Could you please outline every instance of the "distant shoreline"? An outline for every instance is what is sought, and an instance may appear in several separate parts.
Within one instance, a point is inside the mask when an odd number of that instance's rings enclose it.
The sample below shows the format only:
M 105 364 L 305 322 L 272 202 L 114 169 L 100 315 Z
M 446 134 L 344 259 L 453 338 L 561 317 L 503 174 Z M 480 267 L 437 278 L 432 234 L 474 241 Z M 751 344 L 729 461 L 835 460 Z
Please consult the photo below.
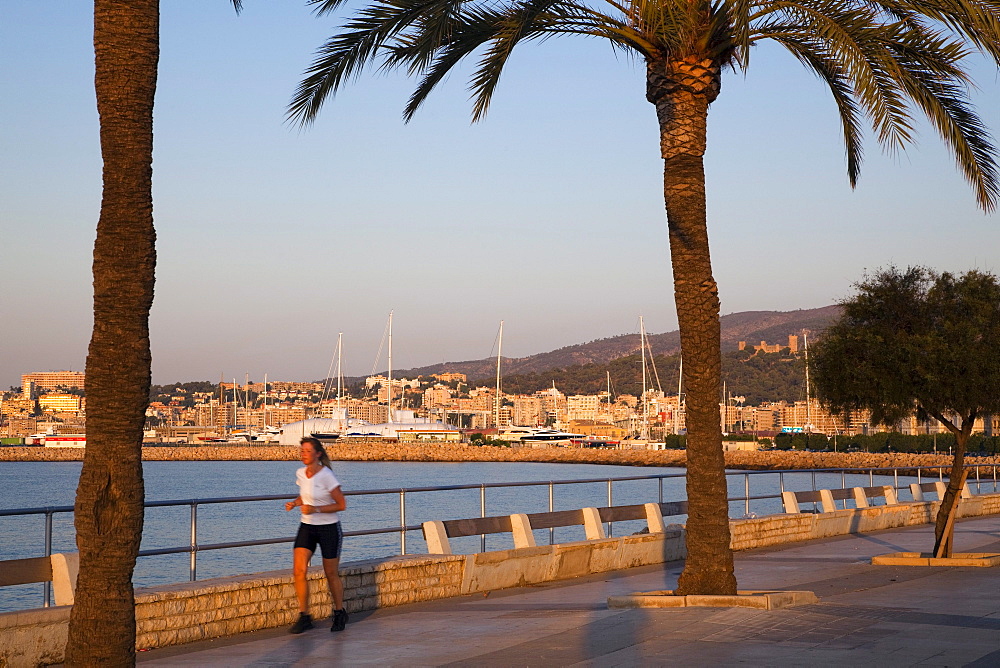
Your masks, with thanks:
M 331 459 L 346 461 L 494 462 L 580 463 L 637 466 L 686 467 L 686 452 L 682 450 L 657 451 L 553 448 L 514 448 L 444 444 L 403 445 L 396 443 L 374 443 L 356 444 L 338 443 L 330 448 Z M 726 453 L 726 466 L 732 469 L 757 470 L 832 468 L 866 469 L 887 467 L 950 466 L 949 455 L 894 453 L 831 453 L 780 451 L 739 451 Z M 299 446 L 145 446 L 142 451 L 144 461 L 298 461 Z M 50 462 L 83 461 L 83 448 L 0 447 L 0 462 Z M 965 458 L 969 465 L 1000 466 L 1000 457 Z M 987 475 L 992 479 L 992 470 Z

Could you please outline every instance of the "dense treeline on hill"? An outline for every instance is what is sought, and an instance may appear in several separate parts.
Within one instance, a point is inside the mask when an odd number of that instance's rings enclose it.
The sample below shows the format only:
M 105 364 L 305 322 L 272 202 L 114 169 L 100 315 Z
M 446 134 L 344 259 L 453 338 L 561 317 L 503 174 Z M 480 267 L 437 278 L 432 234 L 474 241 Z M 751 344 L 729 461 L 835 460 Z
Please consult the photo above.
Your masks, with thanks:
M 218 384 L 210 381 L 193 381 L 189 382 L 182 382 L 163 385 L 151 385 L 150 390 L 150 401 L 158 401 L 166 403 L 171 400 L 171 396 L 182 395 L 186 397 L 183 403 L 187 405 L 193 405 L 191 394 L 195 392 L 217 392 L 218 388 Z
M 878 453 L 948 453 L 955 443 L 955 436 L 949 433 L 933 435 L 906 435 L 894 432 L 885 432 L 866 435 L 838 435 L 836 439 L 819 434 L 780 434 L 774 438 L 774 448 L 781 450 L 833 450 L 836 442 L 836 449 L 840 451 L 854 451 Z M 1000 436 L 971 435 L 968 445 L 968 452 L 973 453 L 1000 454 Z
M 755 405 L 765 401 L 796 401 L 805 399 L 804 362 L 799 356 L 790 354 L 787 350 L 770 354 L 759 353 L 755 355 L 750 351 L 735 351 L 723 353 L 723 376 L 730 396 L 743 396 L 747 405 Z M 560 391 L 566 394 L 594 394 L 607 390 L 607 373 L 610 372 L 612 394 L 640 394 L 642 386 L 642 371 L 640 354 L 615 359 L 606 364 L 584 364 L 552 369 L 546 372 L 510 375 L 503 378 L 503 391 L 512 394 L 529 394 L 552 386 L 553 382 Z M 647 387 L 657 387 L 657 375 L 660 388 L 667 394 L 676 394 L 680 356 L 676 355 L 665 356 L 657 355 L 655 359 L 655 373 L 647 366 Z M 471 386 L 494 384 L 494 379 L 485 378 L 472 382 Z

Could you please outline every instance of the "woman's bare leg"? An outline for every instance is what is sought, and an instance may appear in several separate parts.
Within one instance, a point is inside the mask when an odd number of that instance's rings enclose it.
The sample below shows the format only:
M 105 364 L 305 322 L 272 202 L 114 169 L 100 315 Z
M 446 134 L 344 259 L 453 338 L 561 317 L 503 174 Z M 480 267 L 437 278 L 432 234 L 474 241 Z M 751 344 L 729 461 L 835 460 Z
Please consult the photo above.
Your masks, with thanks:
M 333 603 L 333 610 L 343 609 L 343 584 L 339 574 L 339 558 L 329 559 L 323 558 L 323 565 L 332 599 Z
M 299 611 L 303 613 L 309 613 L 308 600 L 309 594 L 307 576 L 309 562 L 313 552 L 307 548 L 297 547 L 293 551 L 293 575 L 295 590 L 299 605 Z

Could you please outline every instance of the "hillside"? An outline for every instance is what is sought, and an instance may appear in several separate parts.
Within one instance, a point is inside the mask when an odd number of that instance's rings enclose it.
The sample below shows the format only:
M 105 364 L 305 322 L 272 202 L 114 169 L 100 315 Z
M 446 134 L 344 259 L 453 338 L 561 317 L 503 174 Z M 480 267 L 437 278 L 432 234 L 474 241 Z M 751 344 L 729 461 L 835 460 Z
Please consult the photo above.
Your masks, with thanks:
M 821 332 L 840 314 L 840 306 L 832 305 L 820 308 L 785 312 L 771 311 L 752 311 L 729 314 L 721 317 L 721 339 L 723 352 L 736 351 L 740 340 L 747 341 L 748 345 L 763 342 L 784 344 L 789 334 L 798 334 L 805 328 L 815 335 Z M 639 336 L 633 333 L 577 344 L 521 358 L 503 358 L 504 377 L 520 375 L 545 374 L 553 370 L 582 365 L 598 365 L 603 367 L 614 360 L 636 354 L 639 350 Z M 413 377 L 448 372 L 464 373 L 471 379 L 489 378 L 495 371 L 496 359 L 483 359 L 457 362 L 446 362 L 418 368 L 394 371 L 396 377 Z M 679 351 L 679 332 L 675 331 L 648 335 L 650 345 L 655 355 L 676 355 Z
M 804 399 L 804 363 L 801 355 L 793 356 L 786 353 L 758 354 L 733 350 L 723 353 L 722 377 L 731 396 L 742 396 L 748 405 L 756 405 L 764 401 L 795 401 Z M 642 369 L 639 354 L 614 359 L 606 364 L 571 365 L 534 373 L 504 375 L 503 390 L 513 394 L 530 394 L 554 385 L 564 394 L 594 394 L 606 390 L 609 376 L 612 394 L 640 394 L 642 386 Z M 648 369 L 647 387 L 662 389 L 667 395 L 676 393 L 679 361 L 679 354 L 665 356 L 655 355 L 655 369 Z M 491 385 L 493 381 L 491 377 L 470 380 L 470 385 Z

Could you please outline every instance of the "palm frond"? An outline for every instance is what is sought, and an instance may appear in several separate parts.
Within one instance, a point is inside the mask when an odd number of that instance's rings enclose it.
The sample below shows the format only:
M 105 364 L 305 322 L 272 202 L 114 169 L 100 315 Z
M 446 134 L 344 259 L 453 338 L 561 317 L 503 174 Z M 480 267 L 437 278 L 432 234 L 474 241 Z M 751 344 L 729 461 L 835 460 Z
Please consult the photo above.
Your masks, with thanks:
M 900 79 L 908 95 L 923 112 L 945 142 L 953 151 L 956 163 L 976 192 L 978 202 L 983 209 L 989 211 L 995 209 L 1000 195 L 1000 178 L 995 160 L 995 152 L 988 129 L 973 111 L 965 90 L 950 79 L 926 69 L 910 68 L 908 72 L 909 76 Z
M 516 44 L 524 39 L 529 39 L 538 35 L 536 21 L 544 18 L 546 11 L 561 0 L 527 0 L 514 3 L 505 12 L 497 33 L 481 59 L 477 68 L 470 79 L 470 88 L 473 94 L 473 121 L 478 121 L 485 115 L 502 72 Z
M 342 86 L 346 80 L 358 75 L 378 54 L 388 41 L 419 19 L 429 9 L 441 4 L 451 4 L 454 0 L 379 0 L 361 10 L 356 17 L 348 21 L 340 32 L 321 46 L 294 94 L 286 116 L 291 122 L 303 125 L 313 122 L 327 98 Z
M 852 187 L 856 187 L 863 158 L 863 135 L 860 123 L 860 111 L 853 97 L 852 85 L 837 60 L 824 50 L 821 45 L 812 44 L 787 36 L 776 34 L 773 39 L 785 47 L 801 62 L 810 69 L 823 81 L 827 84 L 837 106 L 841 124 L 849 182 Z
M 993 209 L 1000 198 L 1000 180 L 993 141 L 969 100 L 967 88 L 971 83 L 964 62 L 975 48 L 1000 64 L 1000 0 L 367 0 L 371 3 L 354 14 L 318 51 L 289 105 L 288 118 L 304 125 L 314 120 L 325 100 L 376 60 L 384 70 L 402 69 L 419 80 L 403 111 L 408 121 L 436 87 L 465 59 L 476 59 L 469 81 L 473 121 L 484 117 L 509 59 L 517 45 L 561 35 L 593 36 L 654 63 L 709 61 L 718 66 L 730 65 L 746 70 L 753 46 L 766 39 L 779 43 L 828 86 L 838 110 L 850 184 L 856 185 L 863 160 L 863 128 L 868 125 L 883 148 L 892 154 L 914 142 L 917 114 L 925 116 L 952 152 L 983 209 Z M 341 6 L 345 0 L 307 0 L 317 14 L 328 14 Z

